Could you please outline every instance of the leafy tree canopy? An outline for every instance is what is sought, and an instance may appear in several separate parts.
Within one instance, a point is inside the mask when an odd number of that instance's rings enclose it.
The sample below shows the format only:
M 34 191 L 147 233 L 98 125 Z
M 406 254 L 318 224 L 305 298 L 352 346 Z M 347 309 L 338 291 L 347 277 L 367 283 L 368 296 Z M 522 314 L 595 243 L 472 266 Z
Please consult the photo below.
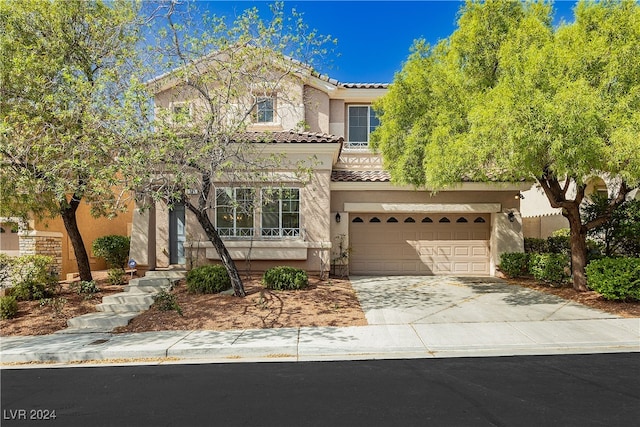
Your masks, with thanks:
M 382 126 L 373 134 L 373 143 L 382 153 L 395 181 L 438 189 L 455 184 L 466 178 L 481 181 L 490 179 L 515 180 L 526 178 L 534 179 L 549 174 L 562 179 L 568 177 L 579 184 L 594 174 L 606 172 L 624 179 L 628 186 L 637 186 L 640 179 L 640 45 L 640 6 L 635 2 L 580 2 L 575 9 L 576 22 L 555 28 L 551 24 L 551 5 L 543 2 L 531 3 L 489 1 L 485 2 L 467 2 L 462 10 L 457 29 L 449 38 L 432 47 L 421 41 L 415 43 L 413 51 L 385 97 L 376 106 L 380 113 Z
M 76 224 L 75 213 L 81 199 L 91 204 L 95 215 L 111 213 L 118 195 L 112 194 L 117 174 L 116 158 L 137 131 L 138 121 L 124 119 L 144 116 L 144 103 L 140 83 L 132 70 L 136 65 L 136 44 L 139 38 L 138 5 L 134 2 L 119 0 L 109 2 L 77 0 L 60 1 L 24 0 L 7 0 L 0 3 L 0 160 L 2 164 L 0 183 L 3 189 L 1 214 L 7 216 L 54 216 L 61 215 L 75 250 L 82 280 L 90 280 L 89 262 Z

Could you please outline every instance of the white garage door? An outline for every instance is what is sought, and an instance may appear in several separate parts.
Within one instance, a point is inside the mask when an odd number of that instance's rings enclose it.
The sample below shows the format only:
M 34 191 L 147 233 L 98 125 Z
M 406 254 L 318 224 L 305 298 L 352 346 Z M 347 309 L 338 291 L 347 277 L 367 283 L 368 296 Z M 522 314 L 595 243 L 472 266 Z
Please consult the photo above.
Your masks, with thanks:
M 490 232 L 490 214 L 484 214 L 358 214 L 350 214 L 350 273 L 370 275 L 398 274 L 447 275 L 490 275 L 490 256 L 489 246 Z

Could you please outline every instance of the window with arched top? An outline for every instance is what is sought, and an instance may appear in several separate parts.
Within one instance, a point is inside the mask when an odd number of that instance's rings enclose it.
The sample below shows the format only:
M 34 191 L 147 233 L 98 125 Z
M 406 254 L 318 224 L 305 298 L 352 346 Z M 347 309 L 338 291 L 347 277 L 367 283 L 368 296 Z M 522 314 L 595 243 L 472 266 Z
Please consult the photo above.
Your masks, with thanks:
M 398 221 L 395 217 L 391 217 L 389 218 L 388 218 L 386 222 L 389 223 L 397 223 Z
M 374 217 L 369 220 L 370 223 L 379 223 L 382 221 L 379 218 L 375 217 Z
M 469 221 L 464 217 L 460 217 L 455 221 L 458 223 L 466 223 Z
M 432 223 L 433 221 L 432 219 L 428 217 L 424 217 L 421 222 L 424 223 Z
M 407 223 L 415 223 L 415 220 L 411 217 L 409 217 L 405 219 L 404 222 Z
M 477 217 L 474 221 L 474 223 L 485 223 L 486 221 L 485 219 L 481 217 Z
M 358 217 L 355 217 L 352 221 L 352 223 L 362 223 L 364 222 L 362 218 Z
M 446 217 L 444 217 L 440 219 L 439 222 L 442 223 L 448 223 L 452 222 Z

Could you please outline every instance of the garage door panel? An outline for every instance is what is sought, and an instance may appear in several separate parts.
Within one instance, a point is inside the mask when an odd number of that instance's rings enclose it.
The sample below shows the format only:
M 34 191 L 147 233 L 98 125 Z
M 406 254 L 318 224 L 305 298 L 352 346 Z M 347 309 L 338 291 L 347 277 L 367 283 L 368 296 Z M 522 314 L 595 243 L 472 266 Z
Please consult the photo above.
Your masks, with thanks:
M 470 254 L 470 248 L 465 246 L 454 246 L 454 256 L 459 257 L 468 257 Z
M 352 251 L 350 258 L 350 270 L 352 274 L 460 274 L 489 275 L 489 249 L 488 240 L 490 232 L 488 219 L 483 223 L 473 223 L 475 217 L 468 217 L 466 222 L 457 223 L 455 218 L 449 223 L 438 223 L 439 217 L 433 216 L 433 223 L 421 223 L 421 218 L 413 215 L 414 222 L 404 222 L 407 216 L 382 214 L 358 214 L 364 222 L 350 223 L 350 239 Z M 390 216 L 394 216 L 399 222 L 386 222 Z M 380 222 L 368 222 L 374 216 L 379 218 Z

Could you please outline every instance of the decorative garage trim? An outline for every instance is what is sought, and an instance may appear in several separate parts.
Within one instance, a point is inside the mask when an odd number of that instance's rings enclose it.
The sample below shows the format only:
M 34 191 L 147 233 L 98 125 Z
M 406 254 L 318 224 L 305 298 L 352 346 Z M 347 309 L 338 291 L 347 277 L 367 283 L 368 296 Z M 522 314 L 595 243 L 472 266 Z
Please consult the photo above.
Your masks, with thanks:
M 393 203 L 344 203 L 344 212 L 374 213 L 493 213 L 501 211 L 501 203 L 480 203 L 458 204 L 415 204 Z

